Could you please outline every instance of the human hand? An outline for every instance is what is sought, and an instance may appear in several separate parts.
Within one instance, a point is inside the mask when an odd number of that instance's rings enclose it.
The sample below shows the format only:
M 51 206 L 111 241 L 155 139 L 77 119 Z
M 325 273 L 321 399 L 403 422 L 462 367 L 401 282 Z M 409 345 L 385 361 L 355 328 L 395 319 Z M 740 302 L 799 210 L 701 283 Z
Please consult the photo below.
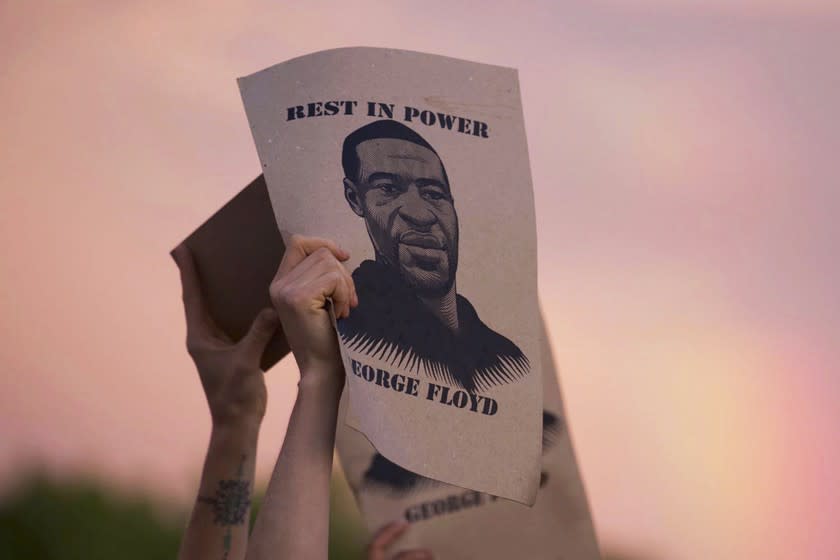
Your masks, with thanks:
M 188 247 L 182 243 L 171 253 L 180 271 L 187 325 L 187 348 L 196 365 L 209 407 L 214 427 L 252 425 L 259 425 L 266 411 L 267 393 L 260 361 L 263 351 L 279 325 L 279 319 L 274 309 L 268 308 L 261 311 L 252 324 L 248 332 L 239 342 L 235 343 L 216 325 L 204 301 L 201 285 L 192 255 Z
M 379 530 L 371 542 L 367 550 L 367 560 L 386 560 L 386 549 L 394 543 L 410 526 L 407 522 L 400 521 L 389 524 Z M 416 549 L 414 550 L 402 551 L 395 556 L 392 560 L 434 560 L 434 557 L 430 551 L 425 549 Z
M 351 308 L 359 305 L 352 277 L 341 263 L 349 258 L 349 254 L 331 240 L 293 235 L 287 245 L 284 256 L 269 290 L 271 299 L 280 318 L 286 338 L 298 364 L 302 379 L 314 379 L 318 381 L 341 381 L 343 369 L 336 335 L 327 308 L 329 297 L 337 320 L 348 316 Z

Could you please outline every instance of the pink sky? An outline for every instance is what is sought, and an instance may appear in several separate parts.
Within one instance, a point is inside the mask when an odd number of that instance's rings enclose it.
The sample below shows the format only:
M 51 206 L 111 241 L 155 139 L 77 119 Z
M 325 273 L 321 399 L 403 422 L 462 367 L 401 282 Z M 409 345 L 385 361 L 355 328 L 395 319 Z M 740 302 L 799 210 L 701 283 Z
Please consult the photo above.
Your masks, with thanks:
M 840 7 L 832 1 L 707 1 L 508 2 L 469 7 L 453 2 L 334 4 L 308 2 L 294 9 L 267 2 L 230 3 L 228 7 L 182 2 L 87 2 L 6 2 L 0 5 L 0 163 L 0 364 L 4 381 L 0 399 L 0 479 L 7 487 L 34 461 L 60 473 L 93 472 L 118 483 L 189 500 L 206 444 L 209 421 L 196 375 L 184 349 L 178 278 L 167 251 L 260 171 L 234 79 L 290 57 L 337 46 L 368 45 L 419 50 L 519 68 L 537 202 L 541 286 L 579 457 L 602 542 L 671 559 L 834 558 L 840 546 L 840 437 L 840 344 L 840 262 L 837 258 L 839 196 Z M 268 374 L 270 401 L 258 463 L 266 477 L 280 446 L 297 376 L 285 363 Z

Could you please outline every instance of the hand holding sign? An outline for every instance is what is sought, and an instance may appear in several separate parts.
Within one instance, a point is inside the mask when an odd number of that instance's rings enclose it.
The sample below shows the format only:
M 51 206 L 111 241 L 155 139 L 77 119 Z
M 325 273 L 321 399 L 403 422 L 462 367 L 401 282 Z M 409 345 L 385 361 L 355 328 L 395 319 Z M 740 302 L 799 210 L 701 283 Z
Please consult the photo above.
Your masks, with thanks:
M 266 410 L 267 392 L 260 364 L 261 357 L 279 324 L 277 313 L 270 308 L 261 309 L 247 331 L 237 343 L 217 324 L 209 310 L 200 277 L 190 249 L 183 242 L 171 253 L 180 271 L 187 326 L 187 348 L 196 365 L 212 418 L 212 431 L 196 503 L 182 541 L 179 556 L 183 560 L 208 557 L 217 553 L 221 542 L 226 557 L 243 557 L 248 539 L 248 518 L 251 488 L 255 467 L 257 434 Z
M 291 237 L 276 275 L 269 288 L 271 299 L 280 317 L 288 341 L 299 367 L 302 379 L 317 379 L 320 375 L 337 373 L 336 379 L 342 378 L 342 364 L 336 335 L 326 308 L 330 299 L 337 319 L 349 316 L 351 307 L 355 307 L 358 303 L 352 278 L 341 262 L 349 259 L 349 254 L 330 240 L 295 235 Z
M 278 325 L 278 316 L 272 309 L 266 308 L 255 318 L 248 333 L 236 344 L 216 324 L 206 307 L 200 282 L 190 250 L 182 243 L 171 253 L 180 270 L 187 327 L 187 348 L 196 365 L 215 426 L 234 424 L 260 424 L 265 413 L 267 396 L 265 384 L 260 366 L 260 357 Z

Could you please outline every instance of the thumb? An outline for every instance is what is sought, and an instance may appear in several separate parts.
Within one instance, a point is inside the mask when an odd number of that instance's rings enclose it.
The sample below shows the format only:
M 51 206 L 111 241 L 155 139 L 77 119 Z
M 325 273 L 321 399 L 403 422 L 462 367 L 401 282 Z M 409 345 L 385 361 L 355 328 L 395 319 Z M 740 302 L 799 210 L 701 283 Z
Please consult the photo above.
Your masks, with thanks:
M 264 308 L 257 316 L 251 325 L 248 332 L 239 343 L 244 358 L 258 367 L 263 353 L 268 343 L 279 325 L 279 318 L 276 312 L 273 308 Z

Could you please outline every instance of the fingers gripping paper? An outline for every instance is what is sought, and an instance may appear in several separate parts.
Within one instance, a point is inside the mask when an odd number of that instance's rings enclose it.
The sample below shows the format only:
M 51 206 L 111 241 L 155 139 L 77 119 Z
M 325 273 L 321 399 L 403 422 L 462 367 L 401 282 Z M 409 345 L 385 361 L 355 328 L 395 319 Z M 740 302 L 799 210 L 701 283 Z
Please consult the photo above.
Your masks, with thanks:
M 350 265 L 360 304 L 337 327 L 347 374 L 347 424 L 366 436 L 384 459 L 425 477 L 531 504 L 539 486 L 541 439 L 541 364 L 536 283 L 536 242 L 533 197 L 517 76 L 515 70 L 416 53 L 382 49 L 358 48 L 332 50 L 298 58 L 241 79 L 239 84 L 276 217 L 286 240 L 292 233 L 333 238 L 352 254 Z

